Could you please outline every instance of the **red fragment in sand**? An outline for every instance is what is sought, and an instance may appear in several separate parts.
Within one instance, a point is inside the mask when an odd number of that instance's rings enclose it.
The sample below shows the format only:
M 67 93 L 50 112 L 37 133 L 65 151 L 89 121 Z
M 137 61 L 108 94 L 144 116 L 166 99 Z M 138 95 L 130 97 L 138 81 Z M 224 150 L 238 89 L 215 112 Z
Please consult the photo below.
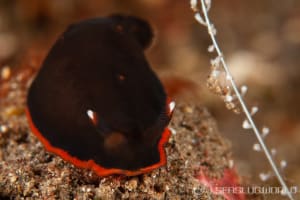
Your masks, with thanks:
M 245 200 L 245 195 L 243 192 L 243 188 L 240 186 L 238 177 L 236 173 L 233 169 L 225 169 L 223 175 L 224 176 L 220 179 L 212 179 L 210 178 L 205 174 L 203 169 L 201 169 L 197 178 L 200 182 L 202 184 L 210 190 L 213 194 L 222 196 L 223 197 L 227 200 Z

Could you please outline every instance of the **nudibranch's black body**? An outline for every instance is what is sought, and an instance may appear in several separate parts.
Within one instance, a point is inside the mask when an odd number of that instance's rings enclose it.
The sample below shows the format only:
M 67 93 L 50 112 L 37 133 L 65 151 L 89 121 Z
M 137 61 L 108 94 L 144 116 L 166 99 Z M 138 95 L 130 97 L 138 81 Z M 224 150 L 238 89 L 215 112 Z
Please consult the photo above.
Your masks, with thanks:
M 162 85 L 150 67 L 144 55 L 143 51 L 150 43 L 152 39 L 152 31 L 148 23 L 135 17 L 115 15 L 107 18 L 95 18 L 71 25 L 59 38 L 50 51 L 30 88 L 27 101 L 27 113 L 31 128 L 47 149 L 79 167 L 93 169 L 98 175 L 120 174 L 133 175 L 146 172 L 165 164 L 166 158 L 163 146 L 168 140 L 170 133 L 166 127 L 170 119 L 173 103 L 170 107 Z

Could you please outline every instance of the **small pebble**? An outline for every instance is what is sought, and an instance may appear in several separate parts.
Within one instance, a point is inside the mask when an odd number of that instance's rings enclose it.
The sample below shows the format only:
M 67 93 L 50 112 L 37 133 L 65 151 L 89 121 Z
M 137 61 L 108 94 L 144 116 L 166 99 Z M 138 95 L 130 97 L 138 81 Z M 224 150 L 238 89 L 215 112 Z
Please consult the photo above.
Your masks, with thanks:
M 135 178 L 132 179 L 127 182 L 126 181 L 125 187 L 128 191 L 132 191 L 136 189 L 138 184 L 138 180 Z
M 18 116 L 24 113 L 24 108 L 12 106 L 11 107 L 7 107 L 4 111 L 5 112 L 3 112 L 6 117 L 17 116 Z
M 228 162 L 229 168 L 231 168 L 231 170 L 234 166 L 234 160 L 230 159 Z
M 9 66 L 4 66 L 2 70 L 1 71 L 1 79 L 6 80 L 8 80 L 10 78 L 11 74 L 11 70 Z
M 8 131 L 8 127 L 5 125 L 0 125 L 0 132 L 2 133 L 6 133 Z
M 193 113 L 193 109 L 191 107 L 187 106 L 184 107 L 184 112 L 187 113 Z

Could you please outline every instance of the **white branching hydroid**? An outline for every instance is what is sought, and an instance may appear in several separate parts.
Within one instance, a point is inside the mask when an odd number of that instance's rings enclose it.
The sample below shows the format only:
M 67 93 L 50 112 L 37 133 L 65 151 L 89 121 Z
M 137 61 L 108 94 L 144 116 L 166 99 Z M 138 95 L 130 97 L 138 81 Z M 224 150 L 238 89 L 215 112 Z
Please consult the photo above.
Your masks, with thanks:
M 213 47 L 209 46 L 208 51 L 211 52 L 215 51 L 218 55 L 215 59 L 211 60 L 212 72 L 208 79 L 208 87 L 214 92 L 222 97 L 225 103 L 227 108 L 231 109 L 237 113 L 239 113 L 239 109 L 235 103 L 238 102 L 241 109 L 245 115 L 246 119 L 243 123 L 243 128 L 248 129 L 252 129 L 255 134 L 259 144 L 255 144 L 253 148 L 257 151 L 263 151 L 271 166 L 275 175 L 282 186 L 282 190 L 287 197 L 292 200 L 294 199 L 279 171 L 277 166 L 274 161 L 272 155 L 266 145 L 263 139 L 269 132 L 269 129 L 265 127 L 262 130 L 262 134 L 258 129 L 252 117 L 259 109 L 256 107 L 252 107 L 250 112 L 247 106 L 243 99 L 243 97 L 247 90 L 247 87 L 241 88 L 241 93 L 239 90 L 231 74 L 220 49 L 216 39 L 217 30 L 211 22 L 208 16 L 208 12 L 211 7 L 211 0 L 190 0 L 191 7 L 195 14 L 194 16 L 197 22 L 206 27 L 211 38 Z M 261 180 L 265 181 L 272 175 L 269 173 L 261 173 L 260 176 Z M 220 72 L 220 65 L 225 73 L 225 80 L 220 81 L 221 76 L 222 72 Z M 285 161 L 280 163 L 281 168 L 284 168 L 286 165 Z M 201 5 L 197 4 L 201 1 Z

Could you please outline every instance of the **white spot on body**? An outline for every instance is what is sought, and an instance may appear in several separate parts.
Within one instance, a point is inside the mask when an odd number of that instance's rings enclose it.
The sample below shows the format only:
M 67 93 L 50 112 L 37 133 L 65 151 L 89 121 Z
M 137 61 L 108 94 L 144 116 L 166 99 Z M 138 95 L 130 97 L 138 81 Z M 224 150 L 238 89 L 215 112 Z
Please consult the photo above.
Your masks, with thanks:
M 98 121 L 98 118 L 97 113 L 89 109 L 88 108 L 87 112 L 86 112 L 89 118 L 94 125 L 97 125 Z
M 174 101 L 172 101 L 169 103 L 169 107 L 170 113 L 173 112 L 174 109 L 176 104 Z
M 125 80 L 125 76 L 121 74 L 120 75 L 119 73 L 118 78 L 120 81 L 124 81 Z

